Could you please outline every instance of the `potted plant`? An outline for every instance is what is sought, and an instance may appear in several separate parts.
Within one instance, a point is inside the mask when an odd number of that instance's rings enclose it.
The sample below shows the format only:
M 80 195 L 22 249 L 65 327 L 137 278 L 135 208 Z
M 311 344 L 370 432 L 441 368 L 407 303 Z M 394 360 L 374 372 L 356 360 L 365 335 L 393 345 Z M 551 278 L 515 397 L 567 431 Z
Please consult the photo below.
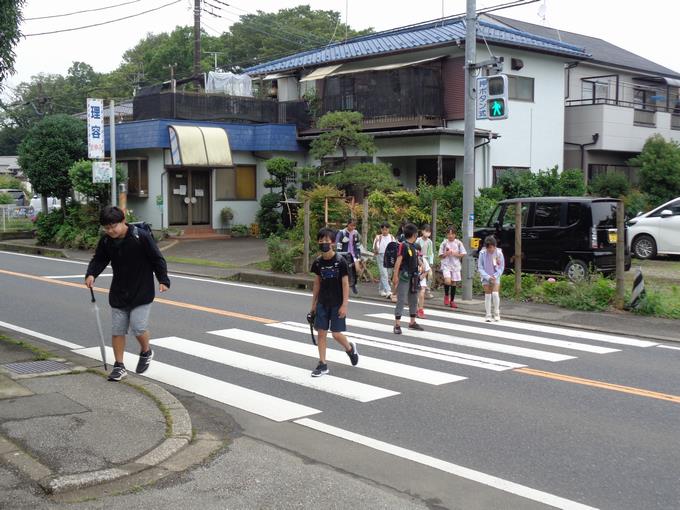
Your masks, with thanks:
M 229 207 L 225 207 L 221 209 L 220 214 L 220 218 L 223 226 L 226 230 L 229 226 L 231 221 L 233 220 L 234 216 L 233 210 Z

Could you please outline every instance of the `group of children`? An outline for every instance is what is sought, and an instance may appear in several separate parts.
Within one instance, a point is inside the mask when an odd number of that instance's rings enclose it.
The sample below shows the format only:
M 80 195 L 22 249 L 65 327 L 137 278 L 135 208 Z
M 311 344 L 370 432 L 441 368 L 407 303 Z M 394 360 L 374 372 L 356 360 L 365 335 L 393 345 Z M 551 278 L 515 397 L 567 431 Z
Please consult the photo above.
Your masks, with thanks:
M 374 239 L 373 246 L 380 272 L 379 293 L 384 297 L 389 297 L 396 302 L 393 332 L 398 335 L 402 334 L 401 320 L 405 305 L 409 307 L 409 329 L 423 332 L 423 327 L 417 323 L 416 318 L 424 318 L 424 299 L 431 296 L 431 284 L 433 277 L 434 250 L 430 225 L 424 225 L 419 238 L 417 227 L 411 223 L 403 224 L 396 238 L 390 232 L 388 223 L 380 225 L 381 232 Z M 319 364 L 311 375 L 317 377 L 330 373 L 326 361 L 327 334 L 330 329 L 334 339 L 343 346 L 354 367 L 359 361 L 356 345 L 348 340 L 345 335 L 350 283 L 349 279 L 350 269 L 346 259 L 340 256 L 332 249 L 336 246 L 340 250 L 352 239 L 352 235 L 347 236 L 345 231 L 337 236 L 331 229 L 323 228 L 318 233 L 317 240 L 321 254 L 312 265 L 311 271 L 316 274 L 313 291 L 311 313 L 318 336 Z M 493 236 L 489 236 L 485 240 L 479 253 L 478 268 L 485 294 L 486 322 L 500 321 L 500 302 L 499 295 L 500 279 L 505 267 L 504 257 Z M 456 289 L 462 279 L 462 260 L 467 254 L 464 244 L 456 238 L 456 229 L 452 226 L 446 229 L 446 238 L 440 245 L 438 253 L 444 284 L 444 305 L 457 308 L 455 301 Z M 390 244 L 397 242 L 398 246 L 391 282 L 386 260 Z

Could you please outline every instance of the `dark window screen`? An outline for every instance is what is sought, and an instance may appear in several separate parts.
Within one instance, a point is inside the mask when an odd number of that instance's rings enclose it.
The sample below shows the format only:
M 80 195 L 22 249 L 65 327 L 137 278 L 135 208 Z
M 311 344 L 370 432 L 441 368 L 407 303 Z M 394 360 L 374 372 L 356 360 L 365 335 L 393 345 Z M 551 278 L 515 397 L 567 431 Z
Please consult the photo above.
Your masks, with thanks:
M 561 204 L 557 203 L 536 203 L 535 207 L 534 222 L 534 227 L 555 227 L 560 225 L 560 216 Z
M 616 208 L 617 210 L 616 202 L 611 202 L 594 202 L 591 204 L 591 208 L 594 227 L 611 228 L 616 228 Z
M 581 204 L 577 203 L 569 203 L 567 211 L 567 225 L 573 225 L 577 223 L 581 220 L 582 212 L 582 208 Z

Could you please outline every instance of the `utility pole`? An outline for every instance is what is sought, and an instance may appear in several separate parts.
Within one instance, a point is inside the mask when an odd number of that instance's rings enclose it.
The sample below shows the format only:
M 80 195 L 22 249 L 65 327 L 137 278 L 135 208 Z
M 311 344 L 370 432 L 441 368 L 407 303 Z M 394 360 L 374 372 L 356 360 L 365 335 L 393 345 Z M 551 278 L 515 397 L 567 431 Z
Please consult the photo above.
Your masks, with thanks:
M 466 19 L 465 64 L 465 91 L 464 140 L 464 167 L 463 190 L 463 241 L 468 251 L 473 250 L 470 243 L 474 233 L 474 211 L 475 175 L 475 77 L 474 79 L 476 52 L 476 0 L 467 0 Z M 463 300 L 472 300 L 472 289 L 473 267 L 470 256 L 463 257 Z
M 112 170 L 111 189 L 111 203 L 114 207 L 118 205 L 117 196 L 116 167 L 115 121 L 115 103 L 112 98 L 109 103 L 110 113 L 109 137 L 110 139 L 110 157 Z
M 194 0 L 194 47 L 193 72 L 194 76 L 199 76 L 201 72 L 200 62 L 201 54 L 201 32 L 200 34 L 201 26 L 200 22 L 201 12 L 201 0 Z

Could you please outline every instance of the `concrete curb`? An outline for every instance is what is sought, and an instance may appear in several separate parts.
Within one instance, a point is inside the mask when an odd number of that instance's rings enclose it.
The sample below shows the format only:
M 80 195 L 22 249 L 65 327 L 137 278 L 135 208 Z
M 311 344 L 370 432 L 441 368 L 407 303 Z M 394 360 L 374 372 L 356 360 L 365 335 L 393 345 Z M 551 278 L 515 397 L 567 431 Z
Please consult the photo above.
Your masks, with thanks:
M 166 424 L 168 428 L 166 439 L 150 451 L 123 466 L 67 475 L 56 476 L 51 474 L 36 480 L 47 494 L 58 494 L 110 482 L 138 473 L 143 470 L 154 467 L 164 462 L 188 445 L 192 435 L 192 424 L 190 416 L 182 404 L 171 394 L 156 384 L 143 380 L 134 379 L 134 384 L 128 385 L 147 395 L 159 405 L 165 407 L 168 412 L 166 416 Z
M 34 246 L 23 244 L 16 244 L 4 241 L 0 243 L 0 250 L 14 252 L 38 255 L 47 256 L 55 258 L 68 258 L 65 254 L 63 250 L 39 246 Z

